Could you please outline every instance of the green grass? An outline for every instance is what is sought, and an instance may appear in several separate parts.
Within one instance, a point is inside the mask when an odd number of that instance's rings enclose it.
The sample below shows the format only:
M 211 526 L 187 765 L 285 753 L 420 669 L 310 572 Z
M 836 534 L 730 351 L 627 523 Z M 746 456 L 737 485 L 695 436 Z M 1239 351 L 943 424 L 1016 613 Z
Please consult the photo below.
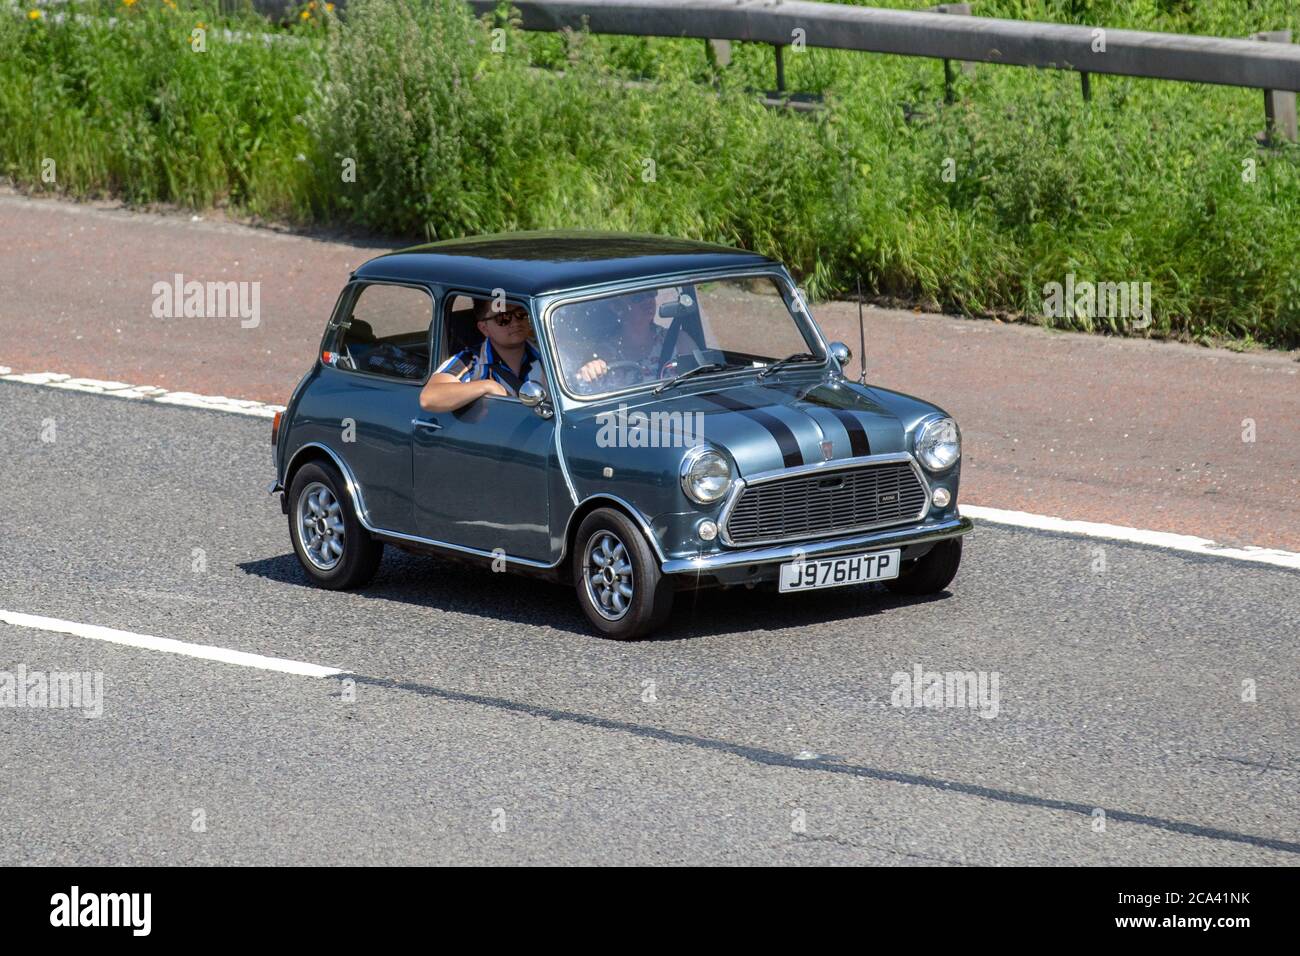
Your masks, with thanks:
M 1300 340 L 1300 149 L 1261 151 L 1253 140 L 1264 119 L 1259 91 L 1094 76 L 1092 102 L 1083 103 L 1076 74 L 986 66 L 958 83 L 959 102 L 944 106 L 941 65 L 933 61 L 820 50 L 786 56 L 788 86 L 824 95 L 828 108 L 812 116 L 766 110 L 751 91 L 772 86 L 772 52 L 762 45 L 737 44 L 727 69 L 711 67 L 702 42 L 504 33 L 505 53 L 494 52 L 488 25 L 472 20 L 458 0 L 356 0 L 345 24 L 312 16 L 284 32 L 253 18 L 224 18 L 219 25 L 296 41 L 229 43 L 209 32 L 207 53 L 190 51 L 190 29 L 218 24 L 215 12 L 120 3 L 89 6 L 63 25 L 0 15 L 0 172 L 26 187 L 232 211 L 297 223 L 347 223 L 393 237 L 436 238 L 527 228 L 613 228 L 690 236 L 742 245 L 782 258 L 818 297 L 851 290 L 859 277 L 868 291 L 973 314 L 1039 315 L 1048 281 L 1151 282 L 1154 313 L 1150 334 L 1296 348 Z M 986 0 L 977 13 L 1233 36 L 1299 24 L 1291 0 Z M 1049 321 L 1056 326 L 1124 333 L 1123 321 L 1078 315 Z M 55 159 L 57 182 L 40 179 L 46 158 Z M 96 18 L 108 11 L 121 21 L 113 30 Z M 653 81 L 631 90 L 620 82 L 631 77 Z

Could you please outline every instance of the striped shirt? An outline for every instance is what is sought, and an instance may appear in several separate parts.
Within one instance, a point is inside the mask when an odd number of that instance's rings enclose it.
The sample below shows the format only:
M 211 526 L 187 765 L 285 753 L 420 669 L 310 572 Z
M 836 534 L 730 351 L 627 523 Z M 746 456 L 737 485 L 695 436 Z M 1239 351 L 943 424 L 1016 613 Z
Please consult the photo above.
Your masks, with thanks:
M 449 374 L 464 382 L 491 378 L 501 384 L 512 397 L 518 393 L 514 385 L 515 375 L 508 365 L 496 353 L 489 339 L 485 338 L 477 350 L 467 349 L 452 356 L 436 369 L 435 373 Z M 518 378 L 521 382 L 531 380 L 545 385 L 545 376 L 540 354 L 536 346 L 531 341 L 525 343 L 524 357 Z

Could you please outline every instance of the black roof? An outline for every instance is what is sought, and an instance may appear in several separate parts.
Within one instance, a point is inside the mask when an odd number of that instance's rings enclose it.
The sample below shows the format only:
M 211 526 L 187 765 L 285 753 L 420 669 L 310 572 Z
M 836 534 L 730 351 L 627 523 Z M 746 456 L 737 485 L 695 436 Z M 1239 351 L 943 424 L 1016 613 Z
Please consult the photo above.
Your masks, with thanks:
M 408 279 L 480 289 L 503 288 L 518 295 L 533 295 L 596 284 L 653 277 L 678 272 L 774 265 L 774 261 L 761 255 L 714 244 L 657 236 L 604 232 L 519 232 L 443 241 L 395 251 L 370 260 L 355 271 L 357 278 Z

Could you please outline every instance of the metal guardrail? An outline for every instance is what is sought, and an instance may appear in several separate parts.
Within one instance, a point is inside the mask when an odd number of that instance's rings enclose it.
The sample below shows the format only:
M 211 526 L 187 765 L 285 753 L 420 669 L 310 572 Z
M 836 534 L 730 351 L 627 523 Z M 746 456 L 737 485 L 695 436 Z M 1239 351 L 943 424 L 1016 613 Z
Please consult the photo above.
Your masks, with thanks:
M 1300 90 L 1300 47 L 1291 43 L 1288 31 L 1257 34 L 1248 40 L 953 15 L 970 12 L 968 3 L 947 4 L 928 11 L 908 11 L 795 0 L 512 0 L 525 30 L 547 32 L 569 29 L 605 34 L 758 42 L 774 46 L 777 56 L 778 90 L 784 91 L 782 52 L 791 45 L 942 59 L 945 63 L 945 78 L 951 90 L 950 62 L 1003 64 L 1080 72 L 1085 98 L 1090 94 L 1090 74 L 1107 74 L 1263 89 L 1269 137 L 1297 140 L 1295 93 Z M 280 15 L 293 0 L 232 0 L 247 3 L 267 15 Z M 477 15 L 498 10 L 499 0 L 465 0 Z
M 1108 74 L 1264 89 L 1268 119 L 1276 135 L 1295 140 L 1295 91 L 1300 91 L 1300 47 L 1282 40 L 1282 34 L 1260 35 L 1258 39 L 1234 39 L 952 15 L 938 11 L 906 11 L 792 0 L 513 0 L 526 31 L 588 30 L 593 33 L 759 42 L 781 48 L 794 45 L 1076 71 L 1087 74 Z M 498 9 L 497 0 L 466 0 L 478 15 Z
M 975 17 L 956 17 L 932 11 L 907 11 L 790 0 L 512 0 L 527 30 L 589 29 L 592 33 L 725 39 L 789 45 L 800 35 L 807 46 L 1081 71 L 1300 92 L 1300 47 L 1231 39 Z M 498 4 L 492 0 L 466 0 L 477 13 L 491 12 Z

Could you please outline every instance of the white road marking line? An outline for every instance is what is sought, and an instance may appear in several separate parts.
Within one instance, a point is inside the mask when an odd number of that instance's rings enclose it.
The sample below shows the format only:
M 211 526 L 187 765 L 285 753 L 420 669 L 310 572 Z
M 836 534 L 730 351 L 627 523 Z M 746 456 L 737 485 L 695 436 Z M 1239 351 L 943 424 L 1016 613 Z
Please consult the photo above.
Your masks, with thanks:
M 1211 540 L 1193 536 L 1132 528 L 1109 524 L 1072 520 L 1049 516 L 964 504 L 958 508 L 963 515 L 989 522 L 1090 537 L 1149 545 L 1165 549 L 1271 565 L 1300 571 L 1300 553 L 1249 546 L 1238 548 L 1221 545 Z
M 1300 570 L 1300 553 L 1255 547 L 1234 548 L 1220 545 L 1211 540 L 1188 535 L 1154 531 L 967 504 L 960 504 L 960 511 L 967 516 L 995 523 L 1102 539 L 1143 544 L 1168 549 Z M 222 396 L 206 396 L 185 392 L 173 392 L 153 386 L 134 386 L 117 382 L 73 378 L 67 374 L 49 372 L 18 374 L 0 365 L 0 380 L 60 388 L 113 397 L 142 399 L 159 403 L 210 409 L 258 417 L 269 418 L 285 407 L 246 400 L 232 399 Z
M 64 634 L 136 648 L 173 654 L 264 670 L 310 677 L 323 678 L 348 673 L 341 669 L 238 651 L 212 646 L 191 643 L 58 619 L 18 613 L 0 609 L 0 621 L 11 625 Z
M 234 399 L 223 396 L 207 396 L 188 392 L 172 391 L 156 386 L 136 386 L 125 383 L 74 377 L 62 373 L 46 372 L 16 374 L 6 367 L 0 365 L 0 380 L 58 388 L 111 397 L 149 401 L 158 403 L 216 410 L 270 419 L 277 411 L 284 411 L 284 406 L 268 404 L 250 400 Z

